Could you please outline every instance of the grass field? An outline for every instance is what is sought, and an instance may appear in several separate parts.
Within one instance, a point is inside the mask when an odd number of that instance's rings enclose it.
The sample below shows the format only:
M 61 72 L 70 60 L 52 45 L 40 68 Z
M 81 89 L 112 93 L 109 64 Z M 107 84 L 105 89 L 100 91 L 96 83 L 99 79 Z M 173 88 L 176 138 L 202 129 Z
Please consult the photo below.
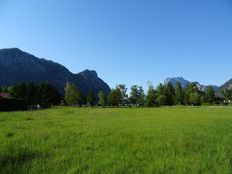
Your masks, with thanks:
M 232 108 L 212 108 L 208 107 L 194 108 L 156 108 L 152 109 L 142 108 L 121 109 L 81 108 L 60 108 L 30 112 L 22 112 L 0 113 L 0 173 L 20 173 L 24 174 L 29 173 L 55 173 L 97 173 L 95 174 L 108 173 L 126 174 L 159 173 L 167 174 L 176 173 L 203 173 L 201 174 L 214 173 L 222 174 L 227 173 L 232 173 Z

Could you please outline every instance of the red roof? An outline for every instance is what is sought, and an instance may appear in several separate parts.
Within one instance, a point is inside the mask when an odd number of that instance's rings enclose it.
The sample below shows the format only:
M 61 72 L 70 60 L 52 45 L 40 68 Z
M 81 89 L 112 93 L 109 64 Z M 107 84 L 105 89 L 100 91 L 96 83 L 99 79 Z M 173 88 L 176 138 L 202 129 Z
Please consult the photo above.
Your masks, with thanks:
M 9 93 L 0 93 L 0 98 L 10 98 L 10 97 Z

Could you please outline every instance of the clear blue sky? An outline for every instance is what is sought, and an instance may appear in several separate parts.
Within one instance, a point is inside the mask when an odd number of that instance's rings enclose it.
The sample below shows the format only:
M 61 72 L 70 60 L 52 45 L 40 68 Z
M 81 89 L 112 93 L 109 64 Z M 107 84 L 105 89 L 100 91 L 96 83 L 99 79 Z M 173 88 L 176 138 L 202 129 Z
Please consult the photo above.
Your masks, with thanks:
M 130 86 L 134 84 L 142 85 L 146 88 L 146 82 L 151 81 L 155 85 L 162 81 L 167 77 L 183 76 L 185 78 L 192 81 L 198 81 L 204 84 L 211 84 L 220 85 L 232 77 L 232 0 L 0 0 L 0 48 L 16 47 L 40 57 L 46 58 L 60 63 L 64 65 L 71 71 L 75 73 L 79 72 L 85 69 L 93 69 L 112 87 L 120 83 L 124 83 Z

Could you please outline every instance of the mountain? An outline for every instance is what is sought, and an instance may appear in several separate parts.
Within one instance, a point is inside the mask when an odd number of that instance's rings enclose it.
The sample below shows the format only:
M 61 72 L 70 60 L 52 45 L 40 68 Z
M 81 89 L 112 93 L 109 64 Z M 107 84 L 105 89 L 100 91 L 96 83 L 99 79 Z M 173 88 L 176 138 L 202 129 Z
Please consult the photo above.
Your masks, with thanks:
M 175 84 L 179 82 L 183 88 L 187 87 L 191 82 L 187 80 L 182 77 L 175 77 L 173 78 L 168 78 L 164 80 L 164 85 L 168 85 L 166 84 L 171 83 L 173 86 L 174 87 L 177 85 Z
M 187 80 L 182 77 L 175 77 L 171 78 L 168 78 L 164 80 L 164 85 L 169 84 L 167 83 L 171 83 L 173 86 L 174 88 L 177 82 L 179 82 L 183 88 L 187 87 L 190 83 L 196 83 L 197 86 L 199 90 L 204 91 L 210 86 L 208 85 L 203 85 L 198 82 L 191 82 Z M 215 89 L 213 90 L 218 91 L 219 89 L 219 87 L 215 85 L 210 85 Z
M 99 78 L 96 72 L 96 71 L 85 70 L 77 74 L 75 74 L 75 79 L 76 83 L 79 88 L 84 89 L 82 90 L 85 94 L 86 93 L 91 89 L 97 94 L 101 91 L 105 93 L 109 93 L 111 89 L 110 88 L 103 80 Z
M 229 80 L 224 84 L 220 87 L 220 91 L 222 91 L 226 89 L 232 89 L 232 79 Z
M 77 74 L 70 72 L 67 68 L 63 66 L 58 63 L 49 60 L 38 58 L 28 53 L 24 52 L 17 48 L 12 48 L 10 49 L 0 49 L 0 85 L 5 86 L 10 86 L 20 82 L 27 82 L 32 81 L 36 83 L 39 83 L 47 81 L 53 85 L 62 93 L 64 93 L 64 87 L 67 82 L 71 82 L 76 84 L 79 89 L 86 94 L 91 88 L 96 94 L 100 91 L 107 93 L 110 92 L 110 87 L 101 79 L 100 79 L 95 71 L 86 70 Z

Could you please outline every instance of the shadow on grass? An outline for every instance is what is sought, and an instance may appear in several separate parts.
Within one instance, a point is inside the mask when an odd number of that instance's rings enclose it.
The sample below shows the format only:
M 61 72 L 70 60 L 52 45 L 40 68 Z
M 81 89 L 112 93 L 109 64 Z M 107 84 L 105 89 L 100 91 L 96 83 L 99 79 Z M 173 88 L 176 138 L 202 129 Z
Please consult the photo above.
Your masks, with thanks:
M 4 135 L 8 138 L 10 138 L 14 136 L 14 133 L 12 132 L 8 132 Z
M 34 119 L 30 117 L 26 117 L 25 120 L 28 121 L 34 120 Z
M 18 172 L 22 167 L 25 168 L 25 165 L 30 162 L 37 157 L 38 157 L 42 154 L 39 151 L 33 150 L 25 147 L 21 148 L 23 147 L 20 148 L 8 149 L 8 151 L 6 151 L 1 154 L 0 155 L 0 173 L 20 173 Z

